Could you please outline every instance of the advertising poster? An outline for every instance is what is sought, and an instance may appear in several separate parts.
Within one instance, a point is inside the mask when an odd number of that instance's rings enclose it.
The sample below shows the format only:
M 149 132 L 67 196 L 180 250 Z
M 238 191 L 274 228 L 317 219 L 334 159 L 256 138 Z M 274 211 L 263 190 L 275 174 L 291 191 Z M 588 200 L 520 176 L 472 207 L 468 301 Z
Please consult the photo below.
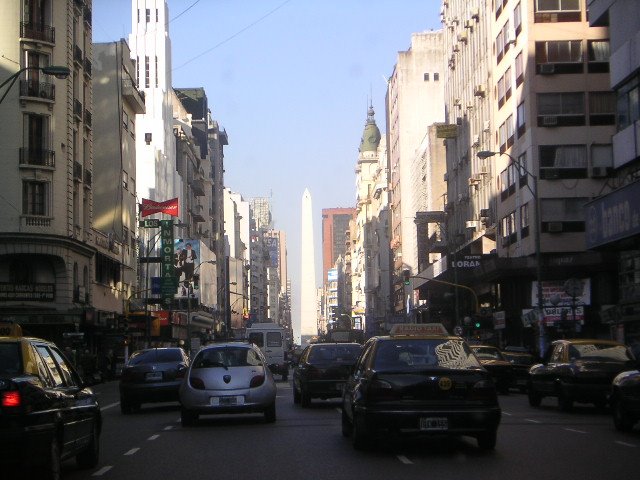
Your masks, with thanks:
M 189 295 L 193 298 L 199 298 L 199 277 L 195 271 L 196 266 L 201 262 L 200 257 L 200 243 L 198 240 L 184 239 L 175 239 L 174 256 L 175 273 L 178 283 L 178 287 L 176 297 L 186 297 Z
M 265 243 L 269 257 L 269 267 L 279 267 L 279 239 L 274 237 L 265 237 Z

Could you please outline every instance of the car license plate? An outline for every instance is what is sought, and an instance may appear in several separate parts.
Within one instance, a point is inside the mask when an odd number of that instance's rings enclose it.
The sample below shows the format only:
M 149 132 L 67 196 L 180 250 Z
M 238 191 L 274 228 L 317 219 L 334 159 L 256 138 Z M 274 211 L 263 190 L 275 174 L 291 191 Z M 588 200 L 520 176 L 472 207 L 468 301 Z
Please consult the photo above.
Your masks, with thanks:
M 145 377 L 146 381 L 161 381 L 162 379 L 162 372 L 148 372 L 150 373 L 146 373 Z
M 420 430 L 427 431 L 442 431 L 448 429 L 448 419 L 444 417 L 424 417 L 420 419 Z
M 210 401 L 210 405 L 215 406 L 229 406 L 244 405 L 244 396 L 224 396 L 222 397 L 211 397 Z

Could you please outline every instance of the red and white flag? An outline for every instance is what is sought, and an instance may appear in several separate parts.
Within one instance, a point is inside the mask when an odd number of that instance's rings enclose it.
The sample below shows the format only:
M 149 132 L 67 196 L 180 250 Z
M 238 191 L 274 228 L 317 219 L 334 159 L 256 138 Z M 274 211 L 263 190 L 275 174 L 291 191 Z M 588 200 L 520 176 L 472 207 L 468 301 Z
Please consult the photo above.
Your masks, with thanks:
M 162 202 L 157 202 L 147 199 L 143 199 L 140 208 L 140 212 L 141 218 L 152 214 L 159 213 L 165 213 L 169 215 L 177 217 L 179 216 L 178 209 L 178 197 Z

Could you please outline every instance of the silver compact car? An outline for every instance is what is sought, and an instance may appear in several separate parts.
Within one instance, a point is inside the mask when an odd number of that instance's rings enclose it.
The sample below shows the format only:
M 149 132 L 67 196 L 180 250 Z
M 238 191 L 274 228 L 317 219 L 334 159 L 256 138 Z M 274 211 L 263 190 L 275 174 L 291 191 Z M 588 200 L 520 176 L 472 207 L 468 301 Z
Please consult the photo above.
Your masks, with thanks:
M 259 412 L 264 414 L 266 422 L 271 423 L 276 421 L 276 386 L 273 375 L 267 366 L 266 360 L 259 348 L 252 344 L 237 342 L 226 342 L 205 346 L 195 355 L 180 387 L 179 396 L 181 406 L 181 421 L 183 426 L 193 425 L 201 415 L 212 414 L 249 413 Z

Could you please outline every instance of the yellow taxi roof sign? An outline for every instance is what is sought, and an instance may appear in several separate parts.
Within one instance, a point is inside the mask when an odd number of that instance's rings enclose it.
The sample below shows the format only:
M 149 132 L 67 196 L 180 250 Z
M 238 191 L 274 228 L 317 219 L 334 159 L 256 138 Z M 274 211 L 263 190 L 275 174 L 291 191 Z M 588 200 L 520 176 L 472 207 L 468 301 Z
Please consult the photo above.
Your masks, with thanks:
M 390 333 L 391 336 L 410 336 L 433 335 L 438 335 L 449 336 L 448 332 L 442 323 L 434 323 L 416 324 L 404 323 L 402 324 L 396 324 L 391 328 Z
M 12 322 L 0 322 L 0 336 L 21 337 L 22 335 L 22 330 L 20 325 Z

